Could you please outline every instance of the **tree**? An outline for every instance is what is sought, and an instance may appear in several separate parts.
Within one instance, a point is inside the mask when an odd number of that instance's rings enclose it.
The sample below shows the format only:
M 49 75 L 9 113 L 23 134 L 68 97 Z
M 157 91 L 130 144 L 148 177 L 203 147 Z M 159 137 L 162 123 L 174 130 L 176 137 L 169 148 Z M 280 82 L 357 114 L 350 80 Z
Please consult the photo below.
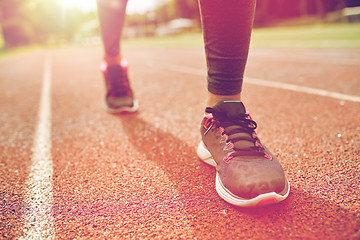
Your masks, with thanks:
M 61 0 L 0 0 L 0 21 L 2 33 L 6 48 L 15 47 L 34 43 L 39 44 L 45 44 L 49 42 L 59 42 L 68 41 L 72 39 L 77 31 L 84 22 L 88 20 L 88 15 L 76 9 L 65 9 L 62 7 Z
M 196 0 L 176 0 L 174 4 L 175 4 L 176 13 L 176 17 L 182 18 L 195 19 L 200 23 L 200 18 L 198 1 Z
M 30 27 L 28 23 L 26 15 L 24 15 L 24 7 L 27 1 L 15 0 L 0 0 L 0 20 L 3 38 L 5 43 L 5 47 L 13 47 L 27 44 L 30 40 Z

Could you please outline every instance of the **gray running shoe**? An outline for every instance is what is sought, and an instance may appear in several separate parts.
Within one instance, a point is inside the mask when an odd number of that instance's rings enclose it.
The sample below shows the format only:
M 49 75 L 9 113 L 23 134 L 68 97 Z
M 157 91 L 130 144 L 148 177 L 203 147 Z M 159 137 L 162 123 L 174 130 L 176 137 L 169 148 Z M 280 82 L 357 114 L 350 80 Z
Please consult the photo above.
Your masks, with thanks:
M 197 153 L 200 159 L 217 168 L 216 181 L 216 189 L 221 198 L 234 205 L 244 207 L 250 207 L 259 206 L 276 203 L 286 199 L 289 193 L 290 189 L 289 183 L 284 173 L 282 166 L 272 153 L 261 143 L 255 132 L 257 126 L 256 122 L 251 119 L 242 102 L 234 100 L 221 100 L 211 108 L 206 108 L 207 115 L 204 116 L 201 125 L 201 130 L 202 140 L 198 146 Z
M 108 112 L 116 114 L 126 112 L 133 112 L 137 111 L 138 107 L 138 102 L 134 99 L 134 95 L 130 85 L 127 73 L 128 64 L 124 58 L 120 65 L 107 65 L 106 63 L 102 63 L 101 70 L 104 76 L 106 87 L 106 91 L 107 91 L 105 99 L 106 109 Z

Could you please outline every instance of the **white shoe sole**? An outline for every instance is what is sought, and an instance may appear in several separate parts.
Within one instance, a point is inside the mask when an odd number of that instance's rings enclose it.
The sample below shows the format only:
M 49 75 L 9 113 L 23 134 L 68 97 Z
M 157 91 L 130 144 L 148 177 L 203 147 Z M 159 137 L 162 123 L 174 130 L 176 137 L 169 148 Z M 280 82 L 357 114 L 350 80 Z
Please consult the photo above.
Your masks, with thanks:
M 132 107 L 128 107 L 126 106 L 118 108 L 109 108 L 106 103 L 105 101 L 105 108 L 108 113 L 115 114 L 125 113 L 130 112 L 128 113 L 132 112 L 136 112 L 138 109 L 138 104 L 137 100 L 134 100 L 133 105 Z
M 247 199 L 241 198 L 233 194 L 223 185 L 218 172 L 217 171 L 215 185 L 217 193 L 222 198 L 227 202 L 234 205 L 242 207 L 253 207 L 267 205 L 276 203 L 280 202 L 284 200 L 288 197 L 290 190 L 290 186 L 288 181 L 286 178 L 286 183 L 288 187 L 288 191 L 285 195 L 281 195 L 275 192 L 271 192 L 262 194 L 256 197 L 251 199 Z M 201 141 L 197 149 L 197 154 L 201 160 L 210 165 L 216 167 L 217 165 L 216 161 L 213 158 L 211 154 L 206 147 L 202 141 Z

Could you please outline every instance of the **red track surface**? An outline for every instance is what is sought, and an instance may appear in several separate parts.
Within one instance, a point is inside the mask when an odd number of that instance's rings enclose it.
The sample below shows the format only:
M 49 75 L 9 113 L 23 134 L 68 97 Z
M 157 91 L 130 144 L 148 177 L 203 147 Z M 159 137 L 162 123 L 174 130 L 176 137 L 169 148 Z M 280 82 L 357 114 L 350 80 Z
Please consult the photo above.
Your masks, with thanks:
M 360 126 L 360 103 L 245 83 L 243 92 L 244 102 L 259 126 L 258 133 L 262 140 L 278 157 L 282 163 L 292 187 L 289 198 L 280 204 L 260 208 L 244 209 L 231 206 L 219 198 L 215 190 L 215 170 L 197 159 L 195 152 L 200 138 L 198 130 L 206 96 L 205 61 L 202 49 L 129 49 L 125 52 L 130 64 L 130 75 L 140 106 L 139 113 L 117 116 L 104 113 L 103 106 L 104 84 L 99 69 L 100 49 L 87 48 L 51 49 L 52 69 L 51 81 L 52 123 L 53 200 L 52 214 L 54 218 L 55 238 L 60 239 L 115 238 L 206 239 L 360 239 L 360 175 L 359 156 Z M 45 51 L 36 51 L 0 60 L 0 132 L 0 218 L 0 238 L 14 238 L 23 235 L 23 216 L 28 209 L 24 199 L 25 183 L 31 163 L 32 147 L 39 106 Z M 276 50 L 254 49 L 250 54 L 246 77 L 306 86 L 360 97 L 360 50 Z

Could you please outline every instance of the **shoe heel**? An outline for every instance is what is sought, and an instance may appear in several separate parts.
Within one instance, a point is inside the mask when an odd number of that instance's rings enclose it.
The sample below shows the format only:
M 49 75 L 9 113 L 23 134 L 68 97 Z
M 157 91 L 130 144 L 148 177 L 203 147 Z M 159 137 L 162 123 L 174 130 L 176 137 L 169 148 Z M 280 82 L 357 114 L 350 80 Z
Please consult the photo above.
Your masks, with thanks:
M 217 165 L 217 164 L 213 158 L 211 154 L 206 147 L 203 142 L 204 141 L 201 141 L 198 146 L 197 150 L 197 154 L 200 159 L 206 163 L 212 166 L 216 167 Z

